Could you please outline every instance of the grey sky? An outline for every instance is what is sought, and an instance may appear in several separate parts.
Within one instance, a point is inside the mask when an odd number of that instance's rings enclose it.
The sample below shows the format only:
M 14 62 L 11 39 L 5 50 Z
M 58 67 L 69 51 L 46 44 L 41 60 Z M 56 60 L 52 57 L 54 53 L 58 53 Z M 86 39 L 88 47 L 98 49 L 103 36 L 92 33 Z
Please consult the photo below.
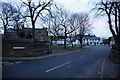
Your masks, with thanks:
M 89 13 L 90 11 L 93 7 L 93 5 L 88 3 L 90 2 L 90 0 L 54 0 L 64 6 L 66 9 L 71 11 L 72 12 L 85 12 Z M 109 30 L 107 21 L 107 17 L 102 17 L 96 18 L 93 20 L 93 16 L 95 15 L 91 14 L 90 15 L 93 21 L 93 23 L 92 21 L 93 25 L 91 25 L 95 28 L 92 30 L 94 32 L 92 33 L 99 37 L 103 37 L 108 38 L 110 35 L 111 37 L 111 32 Z M 93 2 L 98 2 L 99 0 L 94 1 L 96 0 L 93 1 L 93 0 L 91 1 Z

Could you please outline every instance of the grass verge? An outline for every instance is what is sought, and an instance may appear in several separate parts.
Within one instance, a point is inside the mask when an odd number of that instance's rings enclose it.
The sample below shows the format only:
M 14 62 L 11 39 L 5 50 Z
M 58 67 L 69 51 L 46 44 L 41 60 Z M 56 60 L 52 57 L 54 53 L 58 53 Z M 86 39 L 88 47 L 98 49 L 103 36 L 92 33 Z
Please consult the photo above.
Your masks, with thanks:
M 76 46 L 72 47 L 73 46 L 67 46 L 67 49 L 64 49 L 64 46 L 60 45 L 61 46 L 57 45 L 56 46 L 52 46 L 52 49 L 55 50 L 67 50 L 72 51 L 76 50 L 85 49 L 86 47 L 84 45 L 82 49 L 80 46 Z

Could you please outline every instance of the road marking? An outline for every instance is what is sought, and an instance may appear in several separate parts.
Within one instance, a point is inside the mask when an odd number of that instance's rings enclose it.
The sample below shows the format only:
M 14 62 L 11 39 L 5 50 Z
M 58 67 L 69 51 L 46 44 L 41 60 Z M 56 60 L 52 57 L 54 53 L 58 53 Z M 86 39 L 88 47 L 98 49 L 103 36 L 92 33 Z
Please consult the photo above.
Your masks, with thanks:
M 20 62 L 15 62 L 15 64 L 18 64 L 23 62 L 18 61 Z
M 80 59 L 81 59 L 85 57 L 86 56 L 82 56 L 82 57 L 77 58 Z
M 106 57 L 105 57 L 103 61 L 102 67 L 101 74 L 100 78 L 102 79 L 103 77 L 103 73 L 105 61 Z
M 59 66 L 53 68 L 46 71 L 44 72 L 49 72 L 61 67 L 68 64 L 72 62 L 73 61 L 68 61 L 70 62 L 67 62 Z
M 80 50 L 75 50 L 78 51 L 82 51 Z

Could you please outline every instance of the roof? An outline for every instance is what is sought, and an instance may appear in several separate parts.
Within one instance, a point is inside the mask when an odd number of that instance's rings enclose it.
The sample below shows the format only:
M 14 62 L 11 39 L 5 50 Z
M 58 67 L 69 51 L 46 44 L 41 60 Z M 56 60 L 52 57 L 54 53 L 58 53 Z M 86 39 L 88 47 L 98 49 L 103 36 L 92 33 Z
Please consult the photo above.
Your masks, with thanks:
M 47 31 L 47 28 L 35 28 L 35 32 L 37 33 L 43 31 L 43 30 Z M 33 32 L 32 31 L 32 28 L 24 28 L 23 31 L 29 33 Z
M 100 40 L 100 38 L 95 36 L 85 36 L 84 39 L 96 39 Z
M 85 35 L 84 34 L 83 39 L 93 39 L 100 40 L 100 38 L 95 36 L 96 35 Z M 73 40 L 78 39 L 79 39 L 79 35 L 76 36 L 76 38 L 75 36 Z
M 7 32 L 12 33 L 16 32 L 12 29 L 7 29 Z
M 20 29 L 20 32 L 23 32 L 32 33 L 32 28 L 23 28 L 25 29 Z M 40 32 L 47 31 L 47 28 L 35 28 L 35 31 L 36 33 Z M 12 33 L 16 32 L 15 31 L 14 29 L 10 28 L 11 29 L 7 29 L 7 32 Z

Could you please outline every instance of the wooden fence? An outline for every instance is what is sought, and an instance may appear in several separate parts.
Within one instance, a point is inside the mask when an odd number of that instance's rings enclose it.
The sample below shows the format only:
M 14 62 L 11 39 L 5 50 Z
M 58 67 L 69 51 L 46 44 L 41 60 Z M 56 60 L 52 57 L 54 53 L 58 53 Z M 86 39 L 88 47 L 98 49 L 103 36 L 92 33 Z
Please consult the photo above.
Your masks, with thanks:
M 33 54 L 36 52 L 40 52 L 39 53 L 44 51 L 48 51 L 48 47 L 49 47 L 47 43 L 48 42 L 44 42 L 38 41 L 33 43 L 33 41 L 29 39 L 25 39 L 15 38 L 2 38 L 2 53 L 3 55 L 11 53 L 21 53 L 21 54 L 25 52 L 29 52 Z M 15 47 L 25 47 L 22 49 L 15 49 Z

